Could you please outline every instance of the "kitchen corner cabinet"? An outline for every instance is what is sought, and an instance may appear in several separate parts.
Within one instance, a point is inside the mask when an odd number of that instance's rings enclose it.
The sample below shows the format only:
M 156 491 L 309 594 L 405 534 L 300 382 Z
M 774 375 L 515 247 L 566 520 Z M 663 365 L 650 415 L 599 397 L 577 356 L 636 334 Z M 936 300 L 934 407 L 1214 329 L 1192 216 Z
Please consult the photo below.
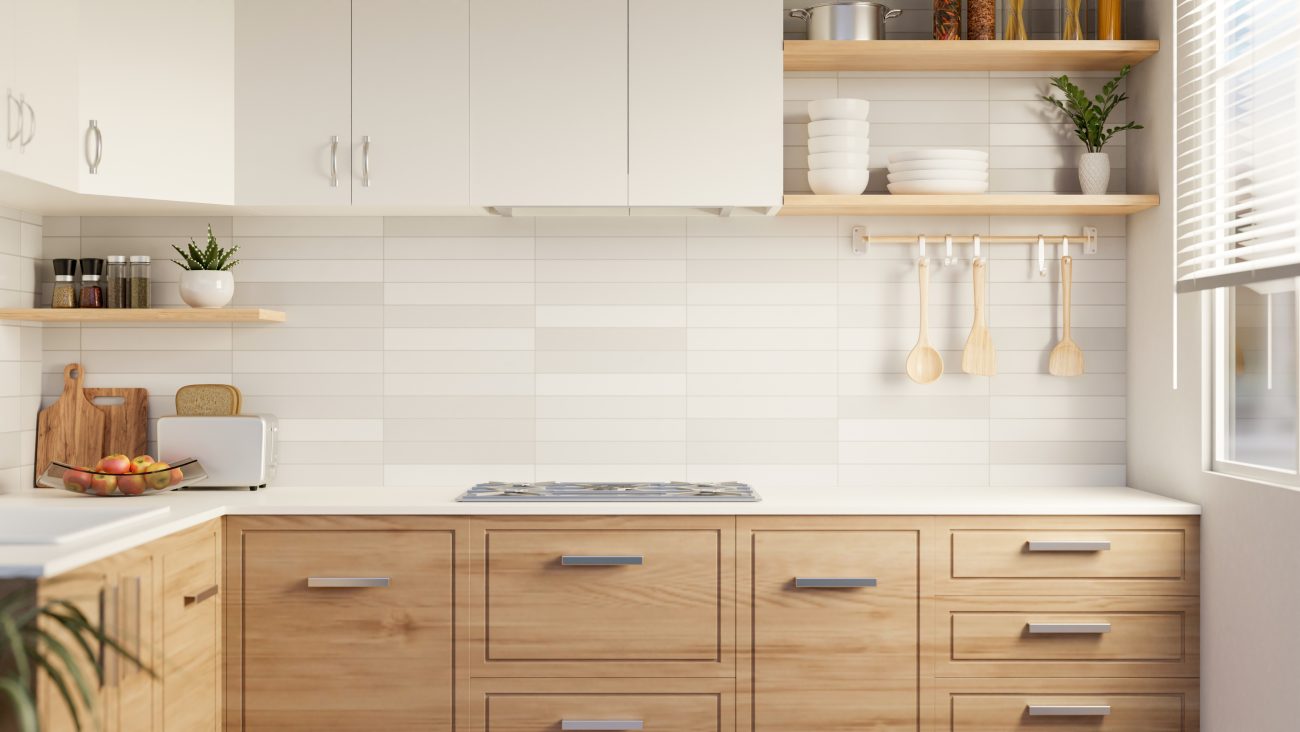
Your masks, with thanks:
M 65 188 L 74 188 L 76 182 L 77 100 L 77 0 L 2 0 L 0 4 L 0 84 L 0 94 L 4 95 L 4 139 L 0 140 L 0 169 L 30 179 Z

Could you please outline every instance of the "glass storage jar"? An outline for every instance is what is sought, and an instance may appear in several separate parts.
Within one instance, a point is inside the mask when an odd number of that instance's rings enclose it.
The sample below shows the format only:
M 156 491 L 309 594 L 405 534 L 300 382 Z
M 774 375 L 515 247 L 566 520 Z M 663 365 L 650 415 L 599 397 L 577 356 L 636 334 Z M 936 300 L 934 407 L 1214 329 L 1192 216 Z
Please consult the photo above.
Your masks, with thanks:
M 60 258 L 52 260 L 55 273 L 51 305 L 54 308 L 77 308 L 77 296 L 76 285 L 74 281 L 77 261 L 73 259 Z
M 130 257 L 129 296 L 129 308 L 150 308 L 150 284 L 151 260 L 149 256 L 137 255 Z
M 105 297 L 105 304 L 107 308 L 125 308 L 130 305 L 127 297 L 129 277 L 127 257 L 120 255 L 107 256 L 104 281 Z

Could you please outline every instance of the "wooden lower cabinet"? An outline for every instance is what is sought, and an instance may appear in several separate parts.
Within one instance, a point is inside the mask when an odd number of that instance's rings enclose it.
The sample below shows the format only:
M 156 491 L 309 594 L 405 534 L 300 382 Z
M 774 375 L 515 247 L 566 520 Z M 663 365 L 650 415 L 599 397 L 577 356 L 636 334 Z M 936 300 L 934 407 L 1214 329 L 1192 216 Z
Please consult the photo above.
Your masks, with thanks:
M 162 609 L 162 635 L 158 658 L 163 673 L 162 696 L 163 729 L 171 731 L 215 732 L 221 728 L 221 696 L 223 681 L 221 652 L 222 602 L 220 579 L 222 536 L 220 525 L 216 523 L 176 538 L 169 549 L 161 554 Z
M 734 684 L 728 680 L 704 679 L 490 679 L 474 681 L 473 686 L 474 701 L 467 729 L 476 732 L 555 732 L 559 730 L 644 730 L 648 732 L 732 732 L 735 728 Z
M 941 686 L 938 691 L 939 732 L 1196 732 L 1199 728 L 1199 707 L 1195 681 L 1126 678 L 1122 679 L 1083 679 L 1041 680 L 1037 679 L 971 680 Z

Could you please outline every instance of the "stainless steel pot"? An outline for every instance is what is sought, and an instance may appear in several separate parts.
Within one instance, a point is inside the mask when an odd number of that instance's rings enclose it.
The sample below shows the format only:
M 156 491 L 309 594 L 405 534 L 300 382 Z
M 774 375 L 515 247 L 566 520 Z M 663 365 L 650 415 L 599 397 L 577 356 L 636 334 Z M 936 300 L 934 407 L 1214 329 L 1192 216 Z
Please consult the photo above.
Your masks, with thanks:
M 882 40 L 886 38 L 885 21 L 901 14 L 902 10 L 889 8 L 878 3 L 853 0 L 834 0 L 814 5 L 806 9 L 789 10 L 790 17 L 807 20 L 808 40 Z

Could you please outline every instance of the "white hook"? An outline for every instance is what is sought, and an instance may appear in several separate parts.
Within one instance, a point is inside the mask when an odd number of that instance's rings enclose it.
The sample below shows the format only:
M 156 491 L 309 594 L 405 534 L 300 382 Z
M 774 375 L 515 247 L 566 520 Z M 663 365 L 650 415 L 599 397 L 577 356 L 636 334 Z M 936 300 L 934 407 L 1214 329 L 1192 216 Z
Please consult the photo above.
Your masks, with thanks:
M 1040 234 L 1037 239 L 1039 276 L 1042 277 L 1047 277 L 1047 272 L 1045 256 L 1045 241 L 1044 236 Z
M 918 251 L 918 258 L 926 258 L 926 239 L 925 235 L 918 235 L 917 239 Z
M 944 265 L 947 266 L 951 265 L 953 260 L 953 236 L 950 234 L 945 236 L 945 254 Z
M 979 234 L 972 235 L 973 251 L 973 259 L 979 259 L 981 256 L 981 239 Z
M 1069 241 L 1068 236 L 1062 235 L 1062 257 L 1069 256 Z

